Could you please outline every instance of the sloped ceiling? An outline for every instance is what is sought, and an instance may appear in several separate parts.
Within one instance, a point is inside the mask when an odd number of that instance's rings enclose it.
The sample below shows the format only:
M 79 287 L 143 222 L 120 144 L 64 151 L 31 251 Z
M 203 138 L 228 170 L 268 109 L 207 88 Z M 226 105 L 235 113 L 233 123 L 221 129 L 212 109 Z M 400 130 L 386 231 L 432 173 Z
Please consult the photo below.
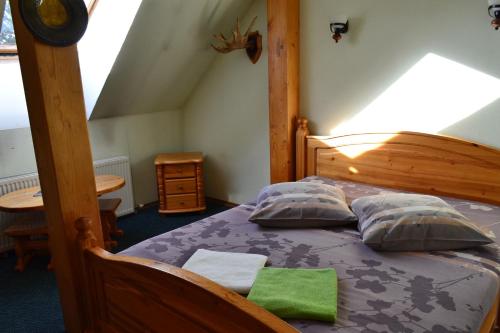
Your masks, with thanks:
M 209 45 L 213 40 L 212 35 L 224 31 L 227 36 L 233 27 L 237 16 L 242 17 L 252 4 L 253 0 L 144 0 L 138 12 L 124 44 L 95 106 L 90 118 L 103 118 L 180 109 L 184 104 L 199 81 L 215 58 L 217 54 Z

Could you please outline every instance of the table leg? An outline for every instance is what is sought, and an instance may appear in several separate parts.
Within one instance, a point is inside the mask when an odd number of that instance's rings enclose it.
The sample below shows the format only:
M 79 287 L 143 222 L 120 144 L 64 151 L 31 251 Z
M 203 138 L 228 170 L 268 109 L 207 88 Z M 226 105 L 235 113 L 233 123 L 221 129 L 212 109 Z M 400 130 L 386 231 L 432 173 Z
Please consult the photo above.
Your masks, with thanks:
M 124 233 L 124 231 L 123 230 L 118 228 L 117 223 L 117 218 L 116 213 L 109 213 L 109 218 L 111 226 L 111 233 L 113 236 L 122 237 Z
M 47 270 L 49 271 L 53 271 L 54 269 L 54 262 L 53 257 L 49 252 L 50 256 L 50 260 L 47 266 Z
M 16 263 L 15 268 L 16 271 L 23 272 L 25 269 L 27 264 L 31 258 L 31 255 L 28 254 L 26 250 L 26 242 L 29 242 L 30 239 L 29 236 L 25 236 L 27 237 L 20 237 L 16 238 L 15 243 L 15 251 L 17 259 Z
M 106 212 L 101 212 L 101 221 L 103 234 L 104 244 L 106 249 L 108 250 L 112 248 L 113 247 L 117 246 L 117 242 L 112 239 L 111 238 L 111 234 L 112 228 L 109 214 L 105 213 Z

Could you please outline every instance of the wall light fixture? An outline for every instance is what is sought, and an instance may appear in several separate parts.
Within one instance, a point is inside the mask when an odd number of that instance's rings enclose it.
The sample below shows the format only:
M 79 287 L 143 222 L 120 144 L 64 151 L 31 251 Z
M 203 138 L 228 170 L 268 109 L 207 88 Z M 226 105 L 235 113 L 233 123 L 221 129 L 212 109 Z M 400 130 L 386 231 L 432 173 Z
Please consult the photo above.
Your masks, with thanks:
M 349 28 L 349 22 L 347 17 L 338 17 L 340 18 L 333 19 L 330 24 L 330 30 L 333 34 L 332 38 L 334 39 L 337 44 L 342 38 L 342 34 L 346 34 L 348 32 Z
M 488 0 L 489 5 L 488 9 L 489 15 L 493 18 L 494 18 L 492 22 L 491 23 L 493 27 L 496 31 L 500 29 L 500 0 Z

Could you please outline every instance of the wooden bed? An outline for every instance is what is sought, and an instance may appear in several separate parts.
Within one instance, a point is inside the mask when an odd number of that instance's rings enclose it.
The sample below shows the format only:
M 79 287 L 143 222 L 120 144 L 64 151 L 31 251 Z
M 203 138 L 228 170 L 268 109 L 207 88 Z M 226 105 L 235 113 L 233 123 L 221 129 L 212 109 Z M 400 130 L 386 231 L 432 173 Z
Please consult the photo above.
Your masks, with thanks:
M 296 144 L 296 178 L 301 179 L 307 176 L 315 175 L 406 190 L 428 194 L 449 196 L 468 199 L 500 205 L 500 150 L 475 143 L 445 136 L 411 132 L 385 133 L 367 133 L 335 136 L 309 136 L 308 120 L 302 117 L 297 121 Z M 500 294 L 495 305 L 490 311 L 479 333 L 500 332 L 497 320 L 500 316 L 499 302 Z
M 113 255 L 98 247 L 90 231 L 90 219 L 80 219 L 78 223 L 79 239 L 82 251 L 82 263 L 86 269 L 88 318 L 93 332 L 105 331 L 130 332 L 144 331 L 159 332 L 168 327 L 177 332 L 284 332 L 295 331 L 288 324 L 238 295 L 196 275 L 168 265 L 147 260 Z M 366 134 L 337 137 L 308 136 L 307 121 L 301 118 L 297 134 L 297 176 L 317 175 L 405 189 L 419 192 L 459 197 L 500 204 L 500 152 L 491 148 L 447 137 L 417 133 Z M 484 322 L 481 333 L 493 332 L 498 310 L 498 301 Z M 355 158 L 347 156 L 345 148 L 350 146 L 363 147 L 363 153 Z M 390 138 L 381 142 L 380 138 Z
M 306 119 L 301 117 L 298 121 L 296 140 L 296 172 L 297 180 L 311 175 L 317 175 L 334 178 L 437 195 L 446 195 L 496 204 L 500 206 L 500 151 L 478 144 L 444 136 L 410 132 L 388 133 L 368 133 L 336 136 L 310 136 Z
M 60 48 L 48 46 L 35 39 L 23 23 L 18 8 L 18 0 L 11 0 L 17 43 L 37 161 L 49 225 L 51 251 L 54 256 L 57 278 L 66 328 L 69 332 L 280 332 L 295 332 L 290 325 L 240 296 L 194 274 L 172 266 L 144 259 L 114 255 L 104 250 L 97 201 L 76 45 Z M 298 178 L 314 174 L 407 189 L 426 193 L 450 195 L 500 204 L 500 151 L 460 140 L 416 133 L 368 134 L 337 137 L 308 137 L 307 121 L 300 118 L 296 139 L 296 163 L 288 158 L 293 154 L 293 122 L 289 121 L 298 107 L 298 63 L 298 1 L 268 1 L 270 41 L 276 38 L 280 43 L 270 43 L 270 79 L 272 165 L 282 166 L 284 175 L 295 166 Z M 493 333 L 498 309 L 498 301 L 484 322 L 480 333 Z M 348 147 L 355 147 L 356 154 L 346 153 Z M 292 9 L 286 7 L 288 3 L 297 4 Z M 284 178 L 274 174 L 273 181 Z

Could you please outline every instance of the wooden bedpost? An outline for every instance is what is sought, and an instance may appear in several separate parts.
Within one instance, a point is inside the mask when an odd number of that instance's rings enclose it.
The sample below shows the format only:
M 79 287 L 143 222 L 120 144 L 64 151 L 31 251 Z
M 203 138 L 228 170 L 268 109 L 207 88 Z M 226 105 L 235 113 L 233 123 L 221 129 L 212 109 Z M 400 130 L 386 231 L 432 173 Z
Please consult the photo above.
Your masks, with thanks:
M 308 126 L 308 121 L 305 117 L 301 117 L 297 120 L 296 143 L 296 180 L 299 180 L 305 177 L 307 173 L 306 166 L 307 168 L 307 163 L 306 159 L 307 155 L 307 137 L 310 132 Z
M 25 25 L 20 14 L 18 0 L 10 0 L 13 17 L 20 63 L 34 146 L 46 213 L 49 226 L 50 247 L 53 258 L 66 330 L 70 332 L 83 332 L 87 328 L 85 300 L 86 291 L 75 226 L 75 221 L 82 217 L 87 217 L 95 222 L 89 227 L 96 238 L 97 245 L 103 245 L 91 152 L 89 140 L 77 49 L 76 45 L 64 47 L 54 47 L 46 45 L 34 38 Z
M 76 221 L 74 226 L 77 230 L 76 243 L 77 243 L 78 259 L 82 268 L 83 273 L 84 295 L 83 300 L 85 311 L 84 317 L 85 316 L 86 331 L 94 332 L 97 328 L 95 312 L 95 300 L 93 297 L 92 283 L 91 274 L 86 266 L 85 251 L 97 247 L 97 240 L 92 231 L 92 222 L 89 218 L 80 218 Z
M 295 160 L 295 126 L 299 111 L 299 0 L 267 0 L 269 60 L 269 100 L 271 183 L 291 181 L 295 178 L 294 164 Z

